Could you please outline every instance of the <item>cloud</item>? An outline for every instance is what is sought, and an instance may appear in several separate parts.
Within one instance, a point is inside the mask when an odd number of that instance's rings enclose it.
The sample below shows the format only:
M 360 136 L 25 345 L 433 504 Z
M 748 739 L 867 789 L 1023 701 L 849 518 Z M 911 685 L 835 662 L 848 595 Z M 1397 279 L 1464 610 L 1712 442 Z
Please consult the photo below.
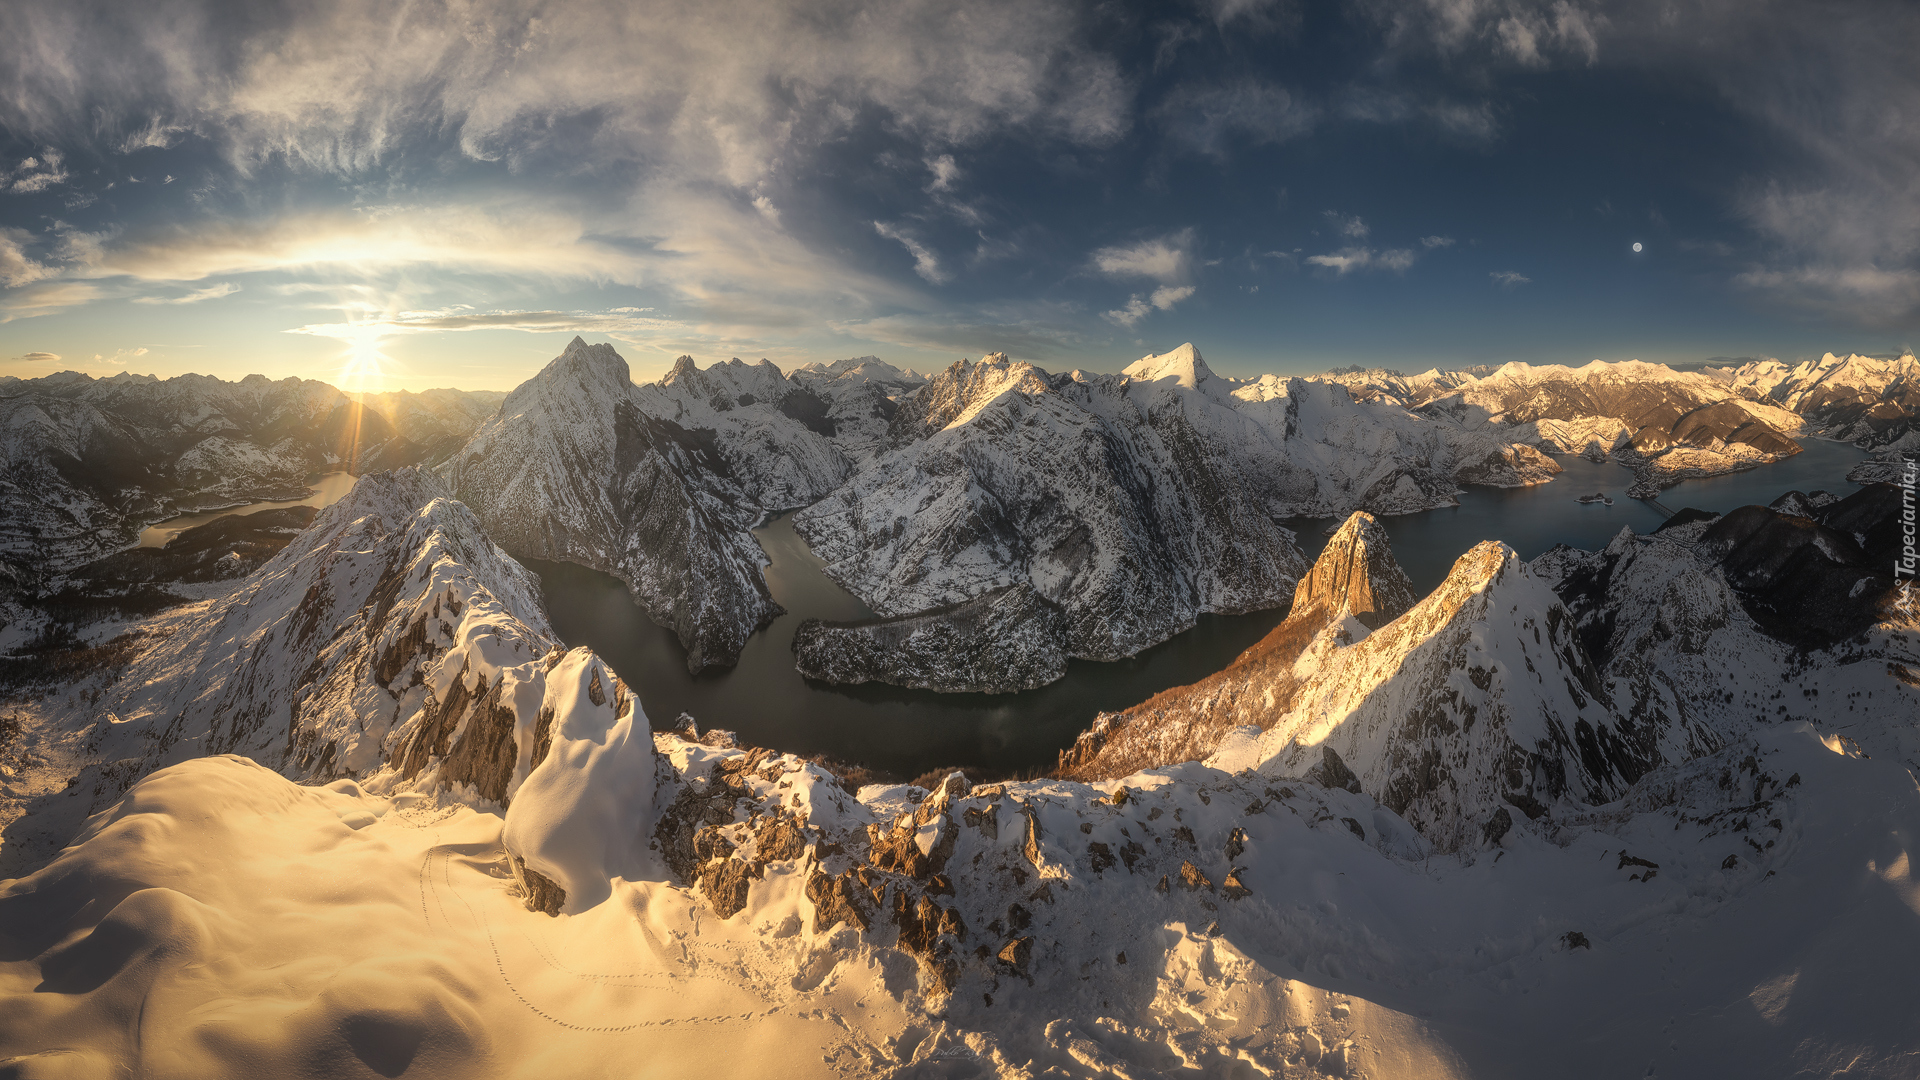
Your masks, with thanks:
M 239 286 L 229 282 L 224 282 L 206 288 L 192 291 L 178 297 L 162 297 L 146 296 L 134 298 L 133 303 L 155 305 L 185 305 L 225 297 L 240 291 Z
M 942 154 L 925 162 L 927 169 L 932 175 L 932 179 L 926 187 L 929 192 L 947 192 L 952 190 L 955 183 L 960 178 L 961 172 L 951 154 Z
M 1286 88 L 1258 78 L 1246 77 L 1229 83 L 1204 87 L 1186 83 L 1178 85 L 1154 111 L 1154 115 L 1173 137 L 1204 153 L 1222 158 L 1236 140 L 1255 145 L 1280 143 L 1311 133 L 1321 116 L 1321 109 L 1296 99 Z
M 47 314 L 89 303 L 104 295 L 104 291 L 94 284 L 78 282 L 43 282 L 0 295 L 0 323 Z
M 26 244 L 32 240 L 31 235 L 23 230 L 0 226 L 0 284 L 10 288 L 16 288 L 52 276 L 56 270 L 35 260 L 26 250 Z
M 41 351 L 34 351 L 10 358 L 15 361 L 32 362 L 59 362 L 62 358 L 59 354 Z
M 68 178 L 62 153 L 55 149 L 46 149 L 36 156 L 28 156 L 12 169 L 0 170 L 0 187 L 14 194 L 30 194 L 40 192 L 56 184 L 64 183 Z
M 213 2 L 148 5 L 23 0 L 0 9 L 0 40 L 34 43 L 0 97 L 0 124 L 123 148 L 170 144 L 187 132 L 209 139 L 245 168 L 275 157 L 329 171 L 358 174 L 402 154 L 420 137 L 446 136 L 466 157 L 524 163 L 591 144 L 622 160 L 664 162 L 663 170 L 742 187 L 780 171 L 780 163 L 837 137 L 869 114 L 930 143 L 956 143 L 1016 127 L 1097 146 L 1121 136 L 1129 125 L 1128 90 L 1115 61 L 1088 46 L 1087 15 L 1069 3 L 992 0 L 960 6 L 929 0 L 906 0 L 853 13 L 832 0 L 771 4 L 740 0 L 631 5 L 615 0 L 589 0 L 557 6 L 529 0 L 391 6 L 351 0 L 261 8 L 240 19 Z
M 1323 216 L 1327 219 L 1331 228 L 1339 235 L 1355 239 L 1365 239 L 1369 234 L 1369 228 L 1359 216 L 1344 216 L 1337 211 L 1329 210 L 1323 212 Z
M 488 330 L 510 330 L 530 333 L 670 331 L 683 334 L 692 329 L 684 324 L 659 318 L 643 317 L 649 308 L 618 308 L 606 312 L 517 310 L 497 311 L 407 311 L 343 323 L 308 324 L 283 331 L 289 333 L 356 340 L 373 331 L 391 335 Z
M 1194 286 L 1166 286 L 1155 290 L 1148 296 L 1134 294 L 1123 308 L 1104 313 L 1103 317 L 1119 326 L 1131 329 L 1154 310 L 1170 311 L 1180 302 L 1192 296 L 1196 290 Z
M 1445 236 L 1432 235 L 1421 238 L 1420 244 L 1429 250 L 1453 246 L 1455 242 L 1454 238 Z
M 915 271 L 920 277 L 935 285 L 945 283 L 950 277 L 942 268 L 936 255 L 916 239 L 894 226 L 875 221 L 874 229 L 881 236 L 899 243 L 913 256 Z
M 1532 279 L 1515 271 L 1493 271 L 1489 276 L 1491 281 L 1496 285 L 1504 289 L 1510 290 L 1530 283 Z
M 1377 250 L 1355 246 L 1345 248 L 1330 254 L 1310 256 L 1305 261 L 1309 264 L 1331 269 L 1337 278 L 1361 270 L 1377 269 L 1400 273 L 1411 267 L 1418 257 L 1412 249 L 1389 249 Z
M 1190 279 L 1193 267 L 1194 231 L 1189 228 L 1158 238 L 1143 240 L 1133 244 L 1104 247 L 1093 252 L 1089 260 L 1099 272 L 1117 278 L 1149 278 L 1167 285 L 1180 284 Z

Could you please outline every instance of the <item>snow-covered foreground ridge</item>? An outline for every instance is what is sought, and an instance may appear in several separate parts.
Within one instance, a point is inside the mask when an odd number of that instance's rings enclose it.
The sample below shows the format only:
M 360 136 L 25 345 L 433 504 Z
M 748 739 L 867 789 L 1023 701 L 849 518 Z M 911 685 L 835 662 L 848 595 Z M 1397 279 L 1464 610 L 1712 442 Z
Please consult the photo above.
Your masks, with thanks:
M 170 761 L 121 794 L 96 770 L 102 804 L 63 853 L 0 889 L 0 1062 L 19 1075 L 680 1076 L 1313 1076 L 1911 1075 L 1920 1035 L 1909 1004 L 1919 990 L 1920 894 L 1906 855 L 1920 818 L 1910 711 L 1886 700 L 1827 725 L 1766 721 L 1741 697 L 1750 727 L 1701 758 L 1650 768 L 1590 806 L 1569 798 L 1444 852 L 1381 799 L 1316 779 L 1181 763 L 1094 783 L 1050 781 L 848 789 L 814 763 L 687 730 L 652 733 L 635 697 L 591 651 L 556 649 L 519 570 L 426 473 L 372 476 L 248 583 L 250 601 L 172 615 L 171 632 L 121 677 L 152 710 L 97 715 L 102 756 L 178 733 L 166 750 L 115 762 L 126 777 Z M 1606 623 L 1608 649 L 1680 654 L 1739 624 L 1684 624 L 1704 594 L 1674 585 L 1686 568 L 1629 539 L 1605 553 L 1563 553 L 1553 573 L 1598 573 L 1597 589 L 1656 590 L 1666 597 L 1643 616 Z M 1525 575 L 1495 549 L 1486 585 L 1431 632 L 1524 626 Z M 1388 611 L 1403 604 L 1357 524 L 1345 574 L 1309 575 L 1308 595 Z M 1804 688 L 1851 702 L 1858 667 L 1807 672 Z M 1352 651 L 1395 632 L 1340 617 Z M 257 761 L 217 753 L 241 729 Z M 1348 693 L 1340 671 L 1309 693 Z M 356 779 L 326 780 L 364 752 Z
M 1100 786 L 1042 783 L 847 793 L 817 768 L 783 755 L 711 747 L 660 734 L 651 748 L 632 745 L 629 712 L 556 739 L 555 755 L 643 755 L 638 772 L 597 772 L 568 799 L 535 794 L 543 764 L 506 811 L 384 782 L 302 787 L 240 757 L 201 758 L 155 773 L 97 816 L 50 866 L 0 887 L 0 1060 L 19 1075 L 336 1076 L 1121 1076 L 1912 1075 L 1920 899 L 1905 840 L 1920 828 L 1920 794 L 1903 768 L 1834 751 L 1806 724 L 1772 729 L 1708 758 L 1648 775 L 1620 801 L 1559 823 L 1519 823 L 1494 852 L 1434 857 L 1400 818 L 1362 795 L 1186 765 Z M 557 918 L 528 911 L 513 874 L 515 841 L 530 818 L 571 838 L 554 865 L 599 878 Z

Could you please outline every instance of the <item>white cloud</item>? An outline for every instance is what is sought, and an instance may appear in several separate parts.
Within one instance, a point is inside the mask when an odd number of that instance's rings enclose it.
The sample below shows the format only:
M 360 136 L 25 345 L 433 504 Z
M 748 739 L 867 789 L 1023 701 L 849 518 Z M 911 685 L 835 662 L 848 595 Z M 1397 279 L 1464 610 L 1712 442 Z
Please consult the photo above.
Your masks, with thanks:
M 1334 210 L 1323 211 L 1323 215 L 1328 221 L 1330 226 L 1339 235 L 1355 239 L 1364 239 L 1369 235 L 1370 229 L 1359 216 L 1345 216 Z
M 47 314 L 89 303 L 104 295 L 103 290 L 89 283 L 54 281 L 36 284 L 0 295 L 0 323 Z
M 0 226 L 0 284 L 10 288 L 15 288 L 52 276 L 56 271 L 33 258 L 25 249 L 32 235 L 22 230 Z
M 951 154 L 943 154 L 925 161 L 926 166 L 933 177 L 926 189 L 931 192 L 949 192 L 962 174 Z
M 1445 236 L 1432 235 L 1421 238 L 1421 245 L 1429 250 L 1453 246 L 1455 242 L 1454 238 Z
M 229 282 L 224 282 L 205 288 L 192 291 L 177 297 L 164 297 L 146 296 L 134 298 L 133 303 L 155 305 L 179 305 L 196 303 L 208 300 L 222 298 L 240 291 L 239 286 Z
M 1009 128 L 1026 128 L 1082 143 L 1108 143 L 1127 129 L 1129 92 L 1114 60 L 1086 45 L 1086 15 L 1070 3 L 996 0 L 957 6 L 934 0 L 908 0 L 852 12 L 832 0 L 771 4 L 742 0 L 671 0 L 635 6 L 616 0 L 588 0 L 556 6 L 533 0 L 481 0 L 469 5 L 384 5 L 365 0 L 336 0 L 263 9 L 242 21 L 211 4 L 119 5 L 98 10 L 72 5 L 22 3 L 0 6 L 0 39 L 35 44 L 0 99 L 0 124 L 135 147 L 170 144 L 186 130 L 215 141 L 243 168 L 277 154 L 312 167 L 352 173 L 383 163 L 420 133 L 451 134 L 469 157 L 527 163 L 586 138 L 616 159 L 670 162 L 663 172 L 741 187 L 777 173 L 781 162 L 838 136 L 870 112 L 931 143 L 957 143 Z
M 1162 237 L 1140 241 L 1133 244 L 1104 247 L 1092 252 L 1091 263 L 1100 272 L 1116 278 L 1150 278 L 1168 286 L 1190 280 L 1193 268 L 1194 233 L 1191 227 Z
M 0 173 L 0 186 L 15 194 L 26 194 L 37 193 L 57 184 L 63 183 L 70 177 L 64 166 L 64 157 L 57 149 L 45 149 L 39 155 L 26 157 L 15 167 Z
M 1352 245 L 1329 254 L 1310 256 L 1305 261 L 1309 264 L 1329 269 L 1338 277 L 1354 272 L 1370 269 L 1378 269 L 1400 273 L 1411 267 L 1418 257 L 1412 249 L 1390 249 L 1376 250 Z
M 899 243 L 913 256 L 916 274 L 933 284 L 944 284 L 950 276 L 943 270 L 935 253 L 912 236 L 891 225 L 875 221 L 874 230 L 881 236 Z
M 1514 271 L 1495 271 L 1490 273 L 1490 280 L 1499 287 L 1510 290 L 1531 282 L 1531 278 Z
M 1154 310 L 1169 311 L 1177 304 L 1192 296 L 1197 289 L 1193 286 L 1164 286 L 1145 296 L 1134 294 L 1123 308 L 1104 313 L 1103 317 L 1124 328 L 1131 329 Z

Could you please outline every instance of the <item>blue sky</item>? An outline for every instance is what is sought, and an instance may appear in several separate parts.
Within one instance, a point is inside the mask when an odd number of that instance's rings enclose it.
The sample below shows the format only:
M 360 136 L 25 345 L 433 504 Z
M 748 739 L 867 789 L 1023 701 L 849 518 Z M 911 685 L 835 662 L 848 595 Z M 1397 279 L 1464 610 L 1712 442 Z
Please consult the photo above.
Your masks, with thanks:
M 1054 369 L 1114 370 L 1142 354 L 1193 340 L 1219 371 L 1303 373 L 1356 363 L 1413 371 L 1436 365 L 1899 351 L 1920 334 L 1920 77 L 1901 45 L 1920 39 L 1920 4 L 1884 2 L 1209 0 L 1183 4 L 713 3 L 124 3 L 17 0 L 0 17 L 0 375 L 60 371 L 301 375 L 372 388 L 511 388 L 578 334 L 615 342 L 642 380 L 662 374 L 675 356 L 769 358 L 784 366 L 867 353 L 922 370 L 998 349 Z

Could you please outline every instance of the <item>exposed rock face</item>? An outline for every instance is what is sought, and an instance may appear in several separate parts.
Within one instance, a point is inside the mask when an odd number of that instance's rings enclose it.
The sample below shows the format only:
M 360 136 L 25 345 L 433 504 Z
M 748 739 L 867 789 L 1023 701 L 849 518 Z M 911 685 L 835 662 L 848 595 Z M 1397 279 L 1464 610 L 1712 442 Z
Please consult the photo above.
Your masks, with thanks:
M 1446 850 L 1477 840 L 1485 821 L 1503 804 L 1537 808 L 1566 797 L 1585 802 L 1606 802 L 1659 762 L 1659 736 L 1615 718 L 1603 680 L 1575 634 L 1574 622 L 1556 595 L 1506 545 L 1487 541 L 1462 556 L 1441 586 L 1403 615 L 1349 646 L 1330 633 L 1315 640 L 1311 662 L 1317 670 L 1260 737 L 1222 749 L 1212 761 L 1222 768 L 1256 767 L 1270 775 L 1302 776 L 1324 765 L 1332 751 L 1365 790 Z
M 1187 412 L 1188 406 L 1239 429 L 1249 426 L 1228 406 L 1175 385 L 1163 396 L 1154 386 L 1111 376 L 1055 376 L 995 354 L 976 364 L 955 364 L 902 404 L 890 427 L 893 449 L 795 521 L 832 576 L 885 616 L 908 615 L 962 603 L 1022 583 L 1067 614 L 1066 654 L 1108 660 L 1128 656 L 1190 626 L 1201 611 L 1247 611 L 1280 603 L 1304 566 L 1285 535 L 1249 496 L 1238 460 L 1213 452 Z
M 1059 607 L 1043 599 L 1024 582 L 971 600 L 946 611 L 864 623 L 834 624 L 808 619 L 797 628 L 793 643 L 798 668 L 806 677 L 839 683 L 880 682 L 935 691 L 1003 693 L 1039 687 L 1060 678 L 1066 668 L 1066 619 Z
M 1117 714 L 1104 714 L 1060 757 L 1059 774 L 1081 780 L 1114 779 L 1143 769 L 1210 756 L 1232 730 L 1243 725 L 1264 729 L 1284 715 L 1310 676 L 1298 669 L 1301 658 L 1329 628 L 1349 638 L 1392 621 L 1415 604 L 1410 583 L 1393 558 L 1385 532 L 1372 516 L 1358 511 L 1343 524 L 1297 587 L 1287 619 L 1225 669 L 1197 683 L 1162 692 L 1141 705 Z M 1345 787 L 1345 779 L 1327 778 L 1328 786 Z M 1358 626 L 1343 626 L 1350 616 Z
M 674 629 L 687 649 L 690 670 L 734 663 L 749 633 L 778 613 L 758 570 L 764 557 L 748 530 L 758 512 L 744 497 L 713 429 L 692 428 L 642 411 L 625 362 L 607 345 L 589 346 L 577 337 L 562 355 L 508 397 L 499 412 L 441 469 L 455 495 L 472 507 L 498 544 L 522 557 L 574 562 L 620 576 L 652 618 Z
M 1387 535 L 1372 515 L 1356 511 L 1331 538 L 1306 577 L 1300 581 L 1293 598 L 1293 611 L 1303 613 L 1317 608 L 1335 614 L 1345 610 L 1370 630 L 1380 627 L 1412 607 L 1416 600 L 1410 582 L 1393 557 Z
M 368 475 L 226 598 L 159 617 L 154 642 L 105 688 L 97 709 L 115 722 L 100 724 L 98 751 L 132 759 L 138 767 L 126 781 L 187 755 L 242 753 L 296 778 L 362 777 L 391 762 L 407 779 L 429 771 L 448 784 L 472 784 L 482 796 L 505 804 L 530 766 L 531 748 L 517 746 L 516 730 L 535 731 L 545 667 L 556 643 L 540 609 L 535 578 L 491 544 L 468 509 L 446 497 L 446 487 L 430 473 L 409 469 Z
M 398 432 L 388 418 L 324 383 L 293 378 L 272 382 L 257 374 L 235 383 L 193 374 L 164 380 L 127 373 L 104 381 L 66 371 L 39 379 L 10 381 L 0 403 L 0 564 L 0 586 L 10 580 L 28 584 L 134 543 L 142 526 L 179 514 L 260 499 L 302 497 L 309 473 L 336 468 L 358 473 L 415 463 L 426 451 Z

